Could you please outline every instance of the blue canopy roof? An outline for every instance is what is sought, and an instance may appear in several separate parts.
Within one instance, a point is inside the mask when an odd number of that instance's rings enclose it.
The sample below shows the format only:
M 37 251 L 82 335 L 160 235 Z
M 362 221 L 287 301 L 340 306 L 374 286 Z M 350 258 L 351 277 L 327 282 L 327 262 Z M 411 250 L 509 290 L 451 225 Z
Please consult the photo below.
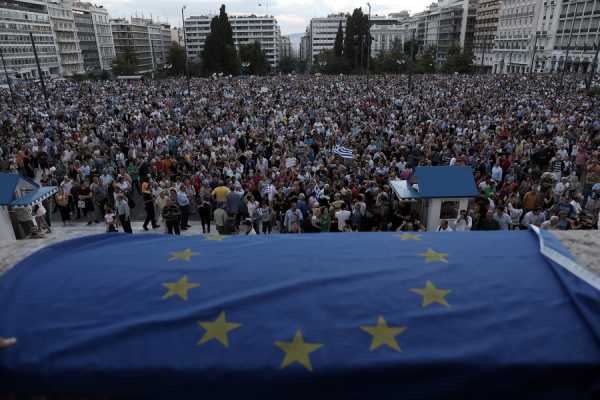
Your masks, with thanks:
M 433 167 L 416 167 L 414 175 L 418 184 L 419 198 L 455 198 L 476 197 L 480 194 L 476 186 L 472 170 L 470 167 L 454 166 L 437 166 Z
M 51 196 L 57 192 L 57 187 L 53 186 L 43 187 L 34 181 L 26 177 L 21 176 L 17 174 L 4 173 L 0 173 L 0 206 L 23 207 L 31 205 L 43 200 Z M 31 190 L 25 191 L 21 197 L 16 197 L 15 193 L 21 181 L 25 181 Z
M 21 177 L 18 175 L 14 174 L 0 173 L 0 206 L 6 206 L 11 205 L 14 197 L 14 193 Z

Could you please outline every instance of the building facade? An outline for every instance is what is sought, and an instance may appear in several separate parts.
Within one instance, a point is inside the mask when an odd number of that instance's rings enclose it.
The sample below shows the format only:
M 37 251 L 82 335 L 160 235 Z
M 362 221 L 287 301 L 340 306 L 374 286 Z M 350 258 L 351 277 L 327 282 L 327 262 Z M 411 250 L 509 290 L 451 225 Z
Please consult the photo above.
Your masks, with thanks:
M 292 51 L 290 37 L 288 36 L 281 36 L 279 49 L 280 53 L 280 58 L 289 57 L 293 56 L 292 55 Z
M 115 48 L 116 56 L 130 52 L 135 57 L 136 73 L 139 74 L 149 73 L 153 71 L 154 67 L 153 53 L 147 24 L 140 19 L 134 18 L 130 20 L 124 19 L 111 19 L 111 26 Z
M 80 47 L 72 9 L 72 1 L 68 0 L 52 0 L 47 3 L 48 7 L 48 11 L 56 44 L 58 48 L 58 52 L 60 64 L 61 75 L 67 77 L 84 73 L 84 63 Z
M 232 27 L 234 44 L 238 49 L 241 44 L 247 44 L 258 41 L 266 55 L 267 60 L 273 69 L 278 65 L 280 58 L 280 43 L 281 33 L 279 25 L 276 19 L 272 16 L 263 16 L 250 15 L 246 16 L 229 16 L 229 21 Z M 188 58 L 193 59 L 200 58 L 203 50 L 206 39 L 210 32 L 210 24 L 213 16 L 191 16 L 186 18 L 184 22 L 185 36 Z
M 534 23 L 535 18 L 536 3 L 540 0 L 504 0 L 502 10 L 499 17 L 497 35 L 495 40 L 494 57 L 494 72 L 507 73 L 524 73 L 529 71 L 530 58 L 536 26 Z
M 308 27 L 308 47 L 307 51 L 308 55 L 307 61 L 310 65 L 315 61 L 322 51 L 333 49 L 335 43 L 335 39 L 341 22 L 343 32 L 345 32 L 347 15 L 343 13 L 339 14 L 331 14 L 324 18 L 312 18 Z
M 85 70 L 89 72 L 101 70 L 110 70 L 112 67 L 112 62 L 116 55 L 109 14 L 103 7 L 84 2 L 75 2 L 72 7 L 74 17 L 76 24 L 79 42 L 83 57 Z
M 492 72 L 494 64 L 494 56 L 493 51 L 499 19 L 502 7 L 502 0 L 479 0 L 479 4 L 476 15 L 473 50 L 475 57 L 474 62 L 482 72 Z
M 34 79 L 39 78 L 30 36 L 30 32 L 32 33 L 39 59 L 42 75 L 49 77 L 57 77 L 61 74 L 58 50 L 56 46 L 49 15 L 46 1 L 32 0 L 1 0 L 0 5 L 0 45 L 6 64 L 8 74 L 11 78 L 22 79 Z M 4 70 L 0 69 L 0 78 L 4 81 Z

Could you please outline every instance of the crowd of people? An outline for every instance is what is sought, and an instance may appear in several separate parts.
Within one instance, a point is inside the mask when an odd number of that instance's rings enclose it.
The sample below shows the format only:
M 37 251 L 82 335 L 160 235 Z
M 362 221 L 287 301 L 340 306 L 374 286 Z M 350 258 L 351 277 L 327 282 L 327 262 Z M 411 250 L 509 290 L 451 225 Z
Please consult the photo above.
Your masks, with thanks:
M 186 80 L 53 82 L 49 86 L 47 103 L 37 86 L 16 87 L 14 98 L 0 88 L 0 170 L 15 171 L 60 189 L 57 195 L 22 217 L 47 230 L 54 214 L 65 224 L 78 219 L 89 224 L 103 223 L 108 231 L 132 232 L 131 219 L 143 209 L 145 230 L 160 229 L 176 235 L 198 221 L 205 233 L 236 234 L 303 233 L 361 231 L 419 231 L 426 230 L 414 202 L 398 200 L 389 183 L 394 179 L 410 179 L 416 166 L 471 166 L 480 195 L 454 219 L 442 221 L 437 231 L 526 229 L 529 223 L 547 229 L 597 229 L 600 209 L 600 100 L 580 91 L 578 77 L 566 77 L 563 84 L 553 75 L 429 75 L 415 78 L 410 92 L 406 76 L 381 76 L 372 78 L 369 85 L 362 76 L 291 76 L 193 79 L 188 93 Z M 337 145 L 351 151 L 351 157 L 341 157 L 333 151 Z

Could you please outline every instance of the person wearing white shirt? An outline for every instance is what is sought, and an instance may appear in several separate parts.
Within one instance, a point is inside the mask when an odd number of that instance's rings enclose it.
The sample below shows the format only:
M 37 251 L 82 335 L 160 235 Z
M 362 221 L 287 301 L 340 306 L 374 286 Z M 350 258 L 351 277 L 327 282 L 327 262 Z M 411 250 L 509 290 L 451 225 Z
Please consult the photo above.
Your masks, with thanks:
M 336 220 L 337 218 L 338 224 L 338 230 L 342 232 L 348 230 L 345 228 L 349 228 L 347 225 L 347 221 L 349 220 L 351 216 L 351 212 L 350 211 L 346 209 L 346 204 L 342 204 L 342 209 L 336 212 L 335 215 Z
M 461 210 L 458 218 L 455 220 L 454 225 L 454 230 L 457 231 L 470 231 L 472 227 L 472 217 L 467 214 L 467 210 Z
M 447 220 L 442 220 L 436 231 L 439 232 L 452 232 L 453 230 L 449 225 Z
M 496 182 L 501 182 L 502 180 L 503 175 L 503 171 L 498 162 L 497 162 L 492 169 L 492 179 Z

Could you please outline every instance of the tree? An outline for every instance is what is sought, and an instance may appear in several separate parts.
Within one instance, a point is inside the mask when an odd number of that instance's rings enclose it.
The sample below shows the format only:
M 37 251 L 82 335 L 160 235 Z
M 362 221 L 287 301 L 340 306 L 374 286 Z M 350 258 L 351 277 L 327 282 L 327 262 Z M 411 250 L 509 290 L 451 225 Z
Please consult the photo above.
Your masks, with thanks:
M 137 67 L 137 62 L 135 54 L 131 48 L 126 47 L 123 52 L 118 54 L 113 61 L 112 69 L 114 74 L 119 76 L 135 75 Z
M 442 71 L 446 73 L 469 73 L 473 72 L 473 56 L 471 51 L 465 51 L 456 43 L 452 43 L 446 51 L 446 56 L 445 61 L 442 67 Z
M 434 47 L 430 47 L 426 49 L 419 59 L 418 58 L 415 64 L 414 72 L 423 74 L 430 73 L 435 73 L 435 68 L 436 58 L 435 56 L 436 52 Z
M 225 9 L 225 5 L 221 5 L 219 16 L 214 17 L 211 22 L 210 28 L 210 32 L 206 39 L 204 49 L 202 53 L 202 61 L 205 73 L 220 73 L 236 75 L 239 74 L 240 66 L 233 40 L 233 32 Z
M 344 48 L 344 35 L 342 27 L 342 23 L 340 20 L 339 24 L 338 29 L 335 40 L 334 49 L 334 53 L 336 57 L 342 57 Z
M 343 54 L 354 70 L 364 69 L 367 64 L 367 59 L 369 56 L 367 39 L 369 30 L 369 25 L 368 16 L 363 13 L 361 8 L 358 8 L 353 11 L 353 14 L 347 17 L 346 28 L 346 33 L 344 43 L 344 49 Z
M 248 68 L 248 73 L 255 75 L 264 75 L 270 72 L 270 65 L 267 60 L 265 52 L 261 48 L 260 42 L 256 41 L 253 43 L 240 45 L 239 52 L 241 62 L 246 62 L 250 64 Z
M 169 49 L 168 58 L 167 56 L 167 61 L 171 66 L 170 73 L 173 75 L 180 75 L 184 74 L 185 70 L 185 66 L 186 58 L 185 51 L 183 47 L 176 43 L 173 43 Z
M 288 74 L 297 71 L 298 66 L 297 65 L 297 60 L 292 57 L 288 56 L 284 57 L 282 57 L 279 62 L 279 70 L 280 72 Z

